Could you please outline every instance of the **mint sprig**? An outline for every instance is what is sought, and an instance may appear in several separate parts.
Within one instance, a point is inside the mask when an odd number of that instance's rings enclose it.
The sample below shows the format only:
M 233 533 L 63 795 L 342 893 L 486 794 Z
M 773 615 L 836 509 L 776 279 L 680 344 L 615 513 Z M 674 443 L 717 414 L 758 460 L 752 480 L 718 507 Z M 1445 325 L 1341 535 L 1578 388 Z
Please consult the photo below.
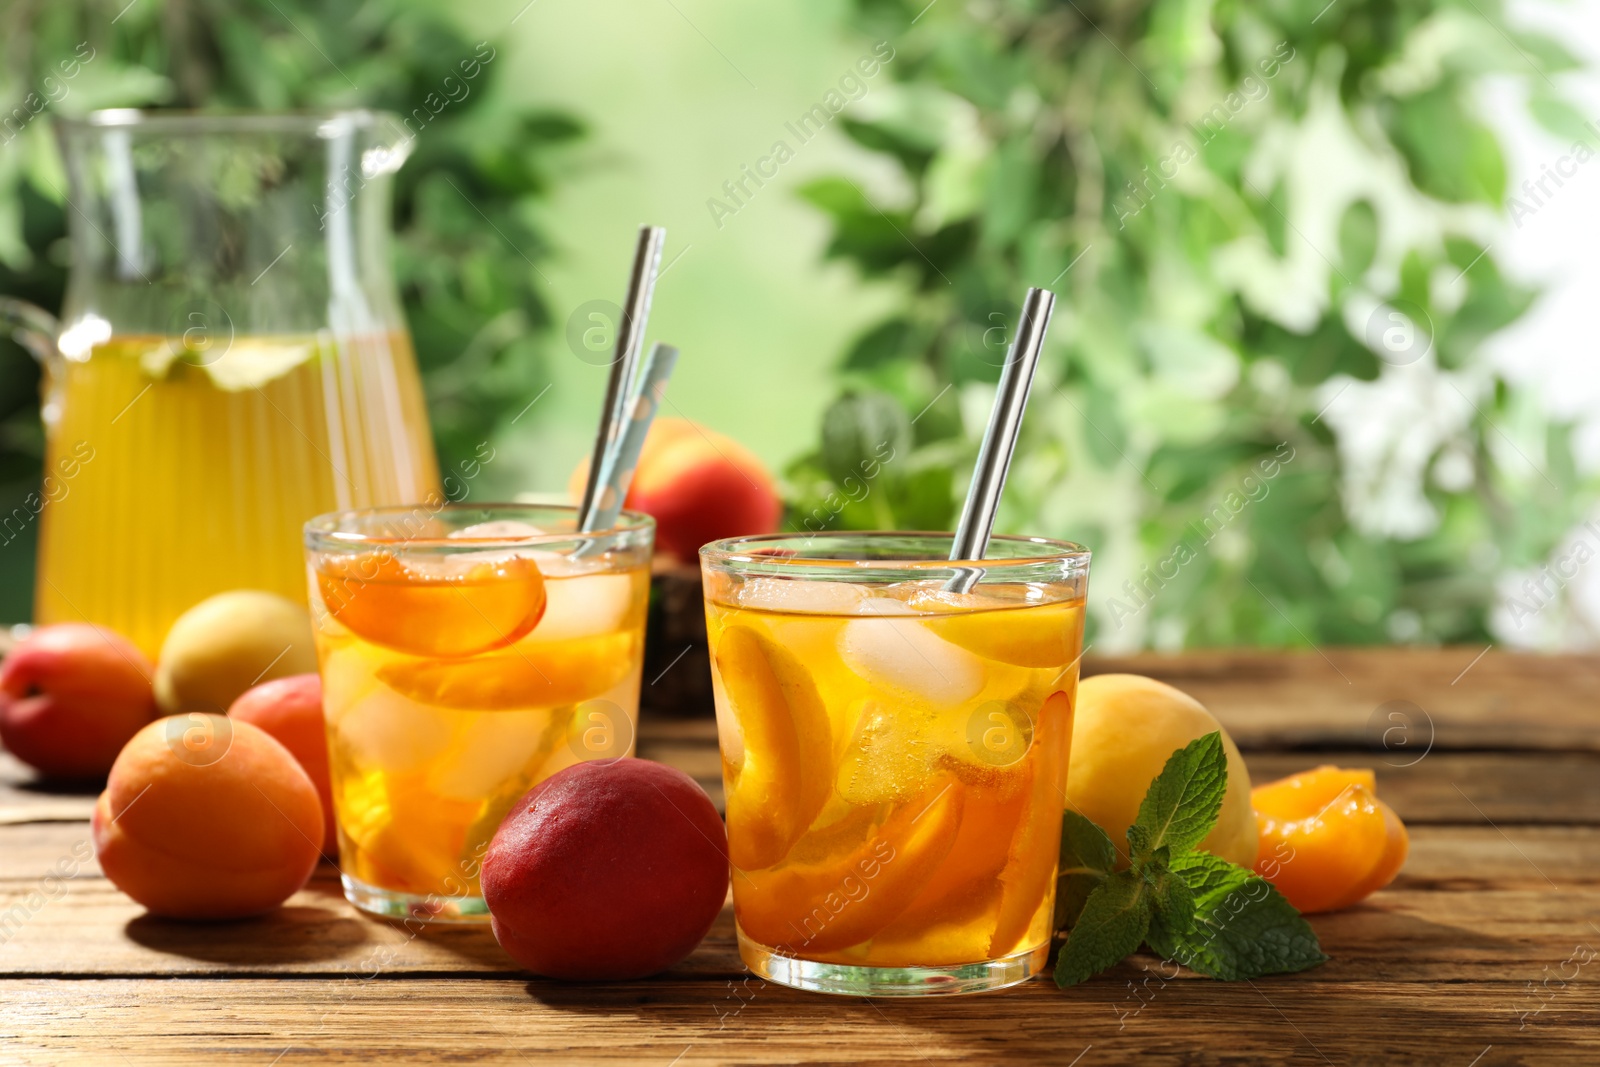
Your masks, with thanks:
M 1054 971 L 1057 984 L 1065 988 L 1112 967 L 1143 945 L 1204 975 L 1226 981 L 1304 970 L 1327 960 L 1309 924 L 1271 884 L 1249 870 L 1196 848 L 1215 825 L 1227 787 L 1227 765 L 1220 732 L 1212 732 L 1174 752 L 1148 789 L 1134 823 L 1128 829 L 1130 867 L 1117 872 L 1115 845 L 1102 828 L 1075 811 L 1064 812 L 1056 917 L 1057 927 L 1071 929 Z
M 1135 860 L 1148 860 L 1157 849 L 1165 847 L 1174 852 L 1192 849 L 1201 842 L 1214 826 L 1220 812 L 1227 784 L 1227 768 L 1220 732 L 1212 732 L 1176 751 L 1168 760 L 1161 773 L 1153 780 L 1127 833 L 1131 854 Z

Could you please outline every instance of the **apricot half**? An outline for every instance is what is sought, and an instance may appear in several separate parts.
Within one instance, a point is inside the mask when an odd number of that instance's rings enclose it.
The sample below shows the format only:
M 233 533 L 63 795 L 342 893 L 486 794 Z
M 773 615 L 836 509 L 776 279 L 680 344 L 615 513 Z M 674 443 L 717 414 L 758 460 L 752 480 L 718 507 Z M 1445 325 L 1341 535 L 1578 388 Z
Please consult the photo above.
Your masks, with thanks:
M 1261 840 L 1254 870 L 1270 881 L 1303 913 L 1332 911 L 1351 906 L 1391 882 L 1407 857 L 1409 841 L 1405 828 L 1391 808 L 1376 798 L 1373 771 L 1324 766 L 1254 788 L 1251 796 Z
M 707 794 L 683 772 L 651 761 L 627 759 L 578 763 L 540 782 L 513 807 L 491 841 L 482 866 L 481 883 L 497 941 L 516 961 L 538 974 L 568 980 L 619 980 L 643 977 L 671 967 L 686 957 L 705 936 L 725 900 L 729 877 L 723 825 Z
M 139 731 L 118 756 L 90 822 L 98 860 L 111 883 L 155 914 L 178 919 L 233 919 L 261 914 L 279 905 L 305 883 L 317 865 L 325 822 L 317 792 L 307 773 L 284 746 L 255 725 L 221 716 L 193 713 L 154 721 Z

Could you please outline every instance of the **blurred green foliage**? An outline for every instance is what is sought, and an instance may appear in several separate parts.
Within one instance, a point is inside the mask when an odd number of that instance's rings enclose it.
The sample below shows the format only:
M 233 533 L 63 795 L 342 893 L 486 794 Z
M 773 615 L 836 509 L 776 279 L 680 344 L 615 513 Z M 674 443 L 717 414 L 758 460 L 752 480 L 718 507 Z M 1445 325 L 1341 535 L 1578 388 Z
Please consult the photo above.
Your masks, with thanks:
M 38 113 L 0 135 L 0 291 L 57 310 L 67 274 L 66 206 L 49 118 L 110 106 L 278 110 L 360 106 L 393 110 L 418 134 L 412 157 L 395 178 L 395 271 L 424 377 L 442 467 L 467 459 L 536 393 L 544 334 L 552 319 L 537 266 L 549 252 L 530 210 L 549 193 L 552 151 L 583 134 L 572 116 L 509 106 L 493 87 L 509 63 L 494 43 L 467 39 L 437 4 L 388 0 L 147 0 L 127 5 L 99 0 L 11 0 L 0 13 L 0 119 L 20 108 Z M 6 507 L 36 486 L 41 450 L 36 369 L 20 349 L 0 339 L 0 476 Z M 19 538 L 0 555 L 0 619 L 26 618 L 31 546 Z M 485 65 L 464 96 L 457 64 L 474 58 Z M 93 55 L 68 82 L 58 78 L 60 61 L 86 55 Z M 30 94 L 50 102 L 41 110 L 27 104 Z
M 926 0 L 855 0 L 860 28 L 895 45 L 894 87 L 873 92 L 842 121 L 850 137 L 891 164 L 894 182 L 819 179 L 804 194 L 834 222 L 830 255 L 907 286 L 905 309 L 865 333 L 841 359 L 844 394 L 825 418 L 819 448 L 790 467 L 791 523 L 800 528 L 948 527 L 966 483 L 1023 289 L 1049 286 L 1060 296 L 998 528 L 1081 540 L 1096 550 L 1090 638 L 1109 648 L 1485 640 L 1497 574 L 1541 562 L 1594 495 L 1574 467 L 1567 426 L 1547 422 L 1536 401 L 1477 357 L 1479 342 L 1523 313 L 1534 295 L 1506 280 L 1482 240 L 1503 208 L 1507 172 L 1497 140 L 1474 111 L 1474 92 L 1491 73 L 1525 80 L 1535 119 L 1571 138 L 1582 119 L 1551 90 L 1548 75 L 1575 65 L 1560 43 L 1512 26 L 1492 0 L 1461 7 L 1441 0 L 1337 0 L 1333 3 L 1160 0 L 1011 0 L 929 5 Z M 869 450 L 895 440 L 895 457 L 863 481 Z

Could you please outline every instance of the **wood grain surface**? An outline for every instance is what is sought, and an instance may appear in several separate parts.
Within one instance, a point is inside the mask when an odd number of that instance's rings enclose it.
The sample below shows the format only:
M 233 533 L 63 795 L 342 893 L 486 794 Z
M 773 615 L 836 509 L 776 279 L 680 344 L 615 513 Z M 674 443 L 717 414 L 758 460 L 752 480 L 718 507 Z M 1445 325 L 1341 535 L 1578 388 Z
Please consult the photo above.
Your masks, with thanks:
M 0 1064 L 594 1063 L 707 1064 L 942 1062 L 1100 1064 L 1597 1064 L 1600 1053 L 1600 662 L 1578 657 L 1521 657 L 1472 649 L 1285 654 L 1217 653 L 1093 662 L 1086 671 L 1132 670 L 1170 680 L 1204 700 L 1236 736 L 1257 782 L 1323 762 L 1376 767 L 1380 790 L 1413 829 L 1411 858 L 1393 886 L 1354 909 L 1312 919 L 1331 962 L 1305 974 L 1228 984 L 1180 974 L 1141 956 L 1066 994 L 1043 980 L 1001 994 L 916 1001 L 820 997 L 776 987 L 749 976 L 737 957 L 729 911 L 683 965 L 650 981 L 584 986 L 530 979 L 480 929 L 408 927 L 365 919 L 344 902 L 330 866 L 276 914 L 249 922 L 198 926 L 152 919 L 102 878 L 87 845 L 94 785 L 45 788 L 0 754 Z M 640 754 L 681 766 L 721 798 L 714 729 L 706 719 L 659 716 L 641 723 Z

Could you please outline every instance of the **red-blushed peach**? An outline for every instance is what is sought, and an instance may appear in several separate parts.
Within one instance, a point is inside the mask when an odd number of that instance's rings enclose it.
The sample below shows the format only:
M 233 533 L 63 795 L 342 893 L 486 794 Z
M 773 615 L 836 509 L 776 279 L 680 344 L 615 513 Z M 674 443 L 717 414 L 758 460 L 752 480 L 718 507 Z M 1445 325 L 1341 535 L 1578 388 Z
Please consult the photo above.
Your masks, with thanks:
M 491 842 L 482 866 L 481 883 L 497 940 L 516 961 L 537 974 L 567 980 L 626 980 L 658 973 L 683 960 L 704 937 L 721 909 L 728 887 L 729 871 L 723 823 L 705 792 L 683 772 L 645 759 L 582 762 L 560 771 L 529 791 L 507 816 Z
M 0 740 L 16 757 L 47 775 L 66 778 L 101 776 L 107 772 L 125 743 L 157 714 L 151 683 L 154 667 L 130 641 L 105 628 L 84 623 L 62 623 L 39 628 L 17 643 L 0 667 Z
M 287 748 L 305 770 L 315 786 L 324 811 L 325 831 L 321 846 L 324 853 L 332 857 L 338 853 L 320 676 L 310 673 L 272 680 L 246 691 L 228 708 L 228 716 L 234 720 L 249 722 L 261 728 Z
M 721 538 L 775 532 L 783 509 L 770 474 L 752 452 L 731 438 L 683 419 L 666 417 L 655 419 L 647 436 L 625 504 L 628 509 L 647 513 L 657 520 L 655 543 L 657 551 L 689 563 L 695 561 L 700 546 Z M 588 467 L 583 463 L 574 474 L 569 487 L 575 499 L 581 498 Z
M 255 916 L 275 908 L 305 884 L 318 863 L 324 820 L 315 785 L 287 748 L 253 724 L 199 712 L 153 721 L 137 733 L 118 756 L 90 822 L 97 858 L 108 880 L 154 914 L 177 919 L 218 920 Z

